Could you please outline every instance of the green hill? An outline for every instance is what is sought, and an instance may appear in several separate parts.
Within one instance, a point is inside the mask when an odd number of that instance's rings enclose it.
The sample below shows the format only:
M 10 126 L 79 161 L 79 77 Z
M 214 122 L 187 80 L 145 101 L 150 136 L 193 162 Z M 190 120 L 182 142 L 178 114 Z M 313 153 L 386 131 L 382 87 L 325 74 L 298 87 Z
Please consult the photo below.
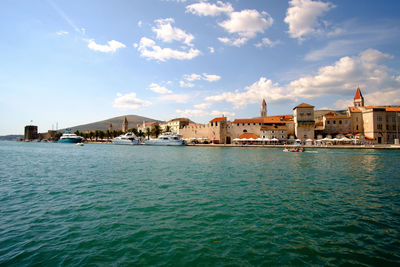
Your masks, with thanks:
M 67 128 L 71 128 L 73 132 L 78 131 L 82 132 L 100 130 L 107 131 L 109 126 L 111 123 L 112 125 L 113 130 L 121 130 L 122 128 L 122 124 L 125 117 L 127 118 L 128 122 L 128 128 L 137 128 L 137 124 L 142 124 L 144 120 L 144 122 L 162 122 L 162 121 L 140 116 L 134 115 L 123 115 L 125 116 L 121 116 L 108 119 L 101 121 L 96 122 L 87 124 L 70 127 Z M 60 132 L 64 132 L 66 130 L 61 128 Z

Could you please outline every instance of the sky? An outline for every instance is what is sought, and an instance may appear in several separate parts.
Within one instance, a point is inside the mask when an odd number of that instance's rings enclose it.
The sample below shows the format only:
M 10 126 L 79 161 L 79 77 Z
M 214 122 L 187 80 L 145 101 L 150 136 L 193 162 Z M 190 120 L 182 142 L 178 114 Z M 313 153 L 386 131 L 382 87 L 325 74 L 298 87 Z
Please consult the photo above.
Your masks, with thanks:
M 316 109 L 345 109 L 352 104 L 356 88 L 360 87 L 367 105 L 400 105 L 400 1 L 354 0 L 350 1 L 274 0 L 197 1 L 185 0 L 84 0 L 1 0 L 0 8 L 0 135 L 23 134 L 25 124 L 37 125 L 40 132 L 58 128 L 64 128 L 130 114 L 161 120 L 168 120 L 178 117 L 187 117 L 196 122 L 206 123 L 213 118 L 224 115 L 230 119 L 259 117 L 262 98 L 267 101 L 269 115 L 293 114 L 293 107 L 303 102 L 314 105 Z

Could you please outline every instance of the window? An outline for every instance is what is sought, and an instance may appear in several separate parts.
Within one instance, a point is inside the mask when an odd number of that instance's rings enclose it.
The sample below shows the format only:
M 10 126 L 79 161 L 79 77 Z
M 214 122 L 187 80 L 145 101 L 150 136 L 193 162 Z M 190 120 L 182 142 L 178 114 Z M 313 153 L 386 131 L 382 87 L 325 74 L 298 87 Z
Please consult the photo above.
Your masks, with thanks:
M 342 120 L 339 120 L 339 124 L 342 124 Z
M 330 124 L 330 121 L 329 120 L 325 121 L 328 123 L 326 124 Z
M 359 130 L 359 126 L 357 124 L 356 126 L 356 130 Z
M 261 123 L 258 124 L 261 126 Z
M 358 122 L 358 117 L 356 117 L 356 122 Z
M 247 132 L 246 128 L 245 130 L 244 128 L 243 132 Z
M 272 130 L 271 133 L 274 134 L 275 132 L 276 131 Z
M 236 125 L 239 126 L 239 124 Z
M 253 123 L 253 125 L 256 125 L 256 123 Z
M 265 139 L 267 137 L 263 136 L 261 137 Z
M 382 130 L 382 124 L 377 124 L 377 129 Z
M 283 134 L 284 132 L 282 129 L 281 133 Z
M 392 117 L 392 122 L 396 122 L 395 117 Z
M 247 124 L 250 125 L 250 123 Z
M 394 124 L 392 128 L 394 129 L 392 130 L 396 130 L 396 126 Z
M 304 112 L 300 112 L 300 115 L 303 116 L 304 114 Z
M 382 117 L 381 116 L 377 116 L 377 121 L 382 121 Z
M 213 126 L 213 122 L 211 122 L 211 126 Z
M 311 115 L 311 112 L 307 112 L 307 115 Z
M 389 130 L 389 126 L 390 125 L 386 124 L 386 130 Z
M 215 126 L 218 126 L 218 122 L 215 122 Z
M 281 138 L 284 139 L 285 138 L 282 134 Z
M 246 124 L 242 123 L 242 127 L 243 126 Z

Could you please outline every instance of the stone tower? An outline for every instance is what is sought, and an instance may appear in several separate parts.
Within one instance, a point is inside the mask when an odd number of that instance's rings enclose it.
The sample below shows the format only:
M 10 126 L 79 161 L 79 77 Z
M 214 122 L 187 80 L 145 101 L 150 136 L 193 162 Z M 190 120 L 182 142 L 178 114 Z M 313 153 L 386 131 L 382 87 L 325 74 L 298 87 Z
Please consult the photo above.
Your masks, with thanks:
M 122 132 L 127 132 L 128 130 L 128 121 L 126 117 L 125 117 L 123 122 L 122 125 Z
M 362 95 L 359 87 L 358 86 L 356 93 L 354 97 L 354 107 L 363 107 L 364 105 L 364 99 Z
M 261 106 L 261 117 L 267 117 L 267 105 L 265 99 L 263 99 Z
M 113 131 L 113 127 L 111 122 L 108 127 L 109 132 L 112 132 Z

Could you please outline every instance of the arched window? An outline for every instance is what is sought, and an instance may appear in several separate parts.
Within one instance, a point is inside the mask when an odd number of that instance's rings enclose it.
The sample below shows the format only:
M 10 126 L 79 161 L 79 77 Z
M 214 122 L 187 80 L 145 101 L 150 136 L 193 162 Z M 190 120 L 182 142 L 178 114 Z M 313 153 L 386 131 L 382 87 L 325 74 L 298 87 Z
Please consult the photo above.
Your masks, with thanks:
M 248 130 L 244 129 L 243 132 L 246 133 L 247 131 Z

